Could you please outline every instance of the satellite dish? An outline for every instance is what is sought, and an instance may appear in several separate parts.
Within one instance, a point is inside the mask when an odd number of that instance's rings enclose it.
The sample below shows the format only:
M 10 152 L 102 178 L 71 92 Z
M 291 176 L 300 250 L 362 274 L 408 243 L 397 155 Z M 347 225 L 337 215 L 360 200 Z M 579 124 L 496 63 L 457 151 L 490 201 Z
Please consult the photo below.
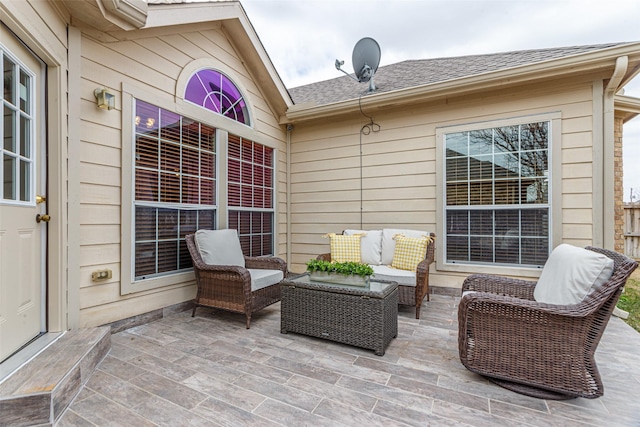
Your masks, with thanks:
M 373 38 L 365 37 L 358 41 L 354 47 L 352 58 L 352 62 L 356 78 L 353 79 L 359 82 L 369 82 L 369 92 L 373 92 L 376 88 L 373 82 L 373 78 L 378 68 L 381 56 L 381 51 L 379 45 Z M 344 61 L 340 61 L 336 59 L 335 65 L 337 69 L 348 75 L 350 75 L 339 67 L 344 64 Z
M 352 56 L 352 62 L 354 70 L 359 82 L 368 82 L 376 72 L 380 62 L 381 52 L 379 45 L 373 38 L 365 37 L 357 42 L 354 48 Z

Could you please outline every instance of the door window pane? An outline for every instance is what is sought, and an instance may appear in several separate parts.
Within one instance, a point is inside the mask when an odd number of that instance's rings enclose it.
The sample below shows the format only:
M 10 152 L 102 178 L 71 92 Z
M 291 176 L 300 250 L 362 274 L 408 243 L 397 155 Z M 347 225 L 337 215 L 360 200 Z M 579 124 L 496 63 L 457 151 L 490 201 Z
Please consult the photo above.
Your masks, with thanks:
M 21 115 L 20 118 L 20 147 L 19 154 L 24 157 L 30 157 L 31 153 L 31 131 L 30 127 L 31 121 L 27 118 Z
M 29 201 L 31 198 L 31 192 L 30 188 L 31 182 L 31 163 L 24 160 L 20 162 L 20 201 Z
M 20 110 L 28 114 L 32 113 L 31 112 L 30 80 L 30 77 L 22 70 L 20 70 L 20 82 L 19 86 L 20 94 Z
M 4 190 L 3 198 L 6 200 L 16 200 L 16 158 L 5 154 L 3 160 L 3 192 Z
M 12 109 L 7 106 L 5 106 L 3 110 L 3 146 L 5 150 L 15 153 L 16 151 L 16 112 Z
M 14 78 L 15 74 L 15 68 L 16 64 L 12 61 L 5 55 L 3 58 L 3 97 L 6 102 L 11 104 L 15 106 L 15 82 Z

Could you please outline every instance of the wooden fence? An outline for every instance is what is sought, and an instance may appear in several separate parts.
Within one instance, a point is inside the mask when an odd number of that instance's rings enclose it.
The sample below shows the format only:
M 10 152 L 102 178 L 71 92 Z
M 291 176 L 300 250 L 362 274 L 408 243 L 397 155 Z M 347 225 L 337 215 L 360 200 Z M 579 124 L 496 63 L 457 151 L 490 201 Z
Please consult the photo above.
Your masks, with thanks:
M 636 259 L 640 259 L 640 203 L 624 203 L 624 241 L 625 255 Z

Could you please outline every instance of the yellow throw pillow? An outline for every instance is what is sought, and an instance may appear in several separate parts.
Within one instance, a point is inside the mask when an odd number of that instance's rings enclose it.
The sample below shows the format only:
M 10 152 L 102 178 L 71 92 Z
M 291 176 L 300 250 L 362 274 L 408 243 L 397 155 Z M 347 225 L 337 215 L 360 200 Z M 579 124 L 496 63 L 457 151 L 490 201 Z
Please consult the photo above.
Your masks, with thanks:
M 417 266 L 426 256 L 426 251 L 430 238 L 426 236 L 417 238 L 404 237 L 406 236 L 399 234 L 394 237 L 395 243 L 395 247 L 393 259 L 391 267 L 404 270 L 416 271 Z
M 324 236 L 330 238 L 331 260 L 335 262 L 361 262 L 361 234 L 353 235 L 338 235 L 334 233 L 330 233 Z

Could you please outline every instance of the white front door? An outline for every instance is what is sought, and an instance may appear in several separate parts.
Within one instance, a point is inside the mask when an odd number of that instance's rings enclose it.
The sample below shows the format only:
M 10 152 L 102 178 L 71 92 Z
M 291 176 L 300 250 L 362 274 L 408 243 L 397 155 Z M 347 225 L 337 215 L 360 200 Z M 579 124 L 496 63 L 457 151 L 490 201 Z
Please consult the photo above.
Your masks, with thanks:
M 44 167 L 44 142 L 42 137 L 44 72 L 41 62 L 10 33 L 4 26 L 0 25 L 0 68 L 2 80 L 1 107 L 3 111 L 3 119 L 0 123 L 0 133 L 4 137 L 0 147 L 0 175 L 2 182 L 0 189 L 0 363 L 46 329 L 44 312 L 46 265 L 44 261 L 46 232 L 46 221 L 36 222 L 37 214 L 45 214 L 46 204 L 42 198 L 46 189 Z

